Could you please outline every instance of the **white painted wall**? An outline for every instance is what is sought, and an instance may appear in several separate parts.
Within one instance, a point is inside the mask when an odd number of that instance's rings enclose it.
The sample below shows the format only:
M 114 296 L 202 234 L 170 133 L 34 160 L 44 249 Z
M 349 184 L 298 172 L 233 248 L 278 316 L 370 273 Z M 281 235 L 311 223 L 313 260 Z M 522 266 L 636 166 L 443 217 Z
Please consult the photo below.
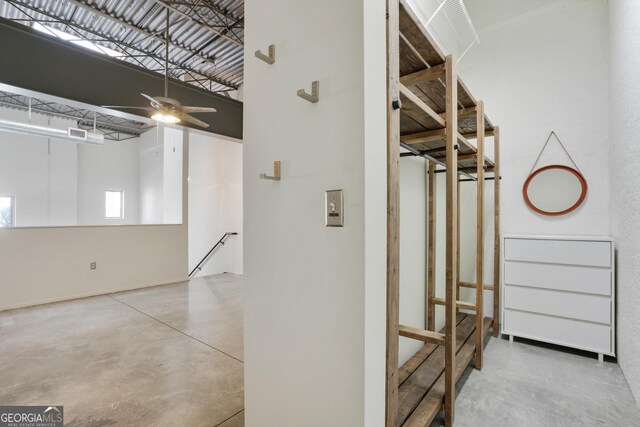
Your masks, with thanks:
M 640 205 L 638 168 L 640 161 L 640 145 L 638 139 L 640 132 L 640 111 L 637 106 L 640 99 L 640 27 L 638 23 L 640 19 L 640 2 L 631 0 L 609 0 L 610 54 L 610 93 L 611 187 L 612 233 L 616 240 L 617 247 L 618 303 L 618 360 L 637 401 L 640 401 L 640 360 L 637 356 L 640 352 L 640 312 L 638 308 L 640 301 L 640 230 L 638 226 L 640 222 Z
M 189 270 L 191 271 L 221 237 L 227 232 L 239 232 L 238 236 L 229 236 L 224 246 L 219 248 L 202 267 L 195 277 L 229 272 L 243 274 L 243 237 L 242 228 L 243 216 L 242 193 L 242 145 L 239 141 L 194 131 L 190 131 L 189 170 Z
M 91 225 L 139 224 L 138 138 L 117 142 L 108 140 L 101 146 L 78 144 L 68 141 L 4 132 L 0 132 L 0 194 L 16 196 L 16 227 L 29 227 Z M 174 195 L 168 208 L 174 209 L 168 221 L 179 222 L 181 206 L 181 150 L 175 156 L 172 176 L 152 177 L 160 188 L 170 188 Z M 125 219 L 105 219 L 105 194 L 106 190 L 124 190 Z M 77 125 L 74 121 L 36 114 L 32 114 L 32 123 L 63 129 Z M 27 112 L 0 107 L 0 117 L 22 122 L 29 122 Z M 155 144 L 156 130 L 147 133 L 152 136 Z M 164 218 L 159 218 L 156 223 L 162 223 Z M 178 144 L 182 144 L 180 132 Z
M 139 154 L 138 158 L 139 164 L 139 191 L 140 203 L 139 212 L 141 224 L 157 224 L 163 222 L 164 196 L 163 192 L 164 182 L 163 178 L 164 160 L 165 149 L 164 148 L 164 127 L 159 126 L 142 134 L 139 139 Z
M 78 225 L 102 225 L 139 224 L 138 169 L 138 147 L 139 137 L 124 141 L 107 141 L 101 146 L 82 144 L 77 145 L 78 159 Z M 105 219 L 105 194 L 106 190 L 118 190 L 123 191 L 124 199 L 124 219 Z M 182 182 L 178 179 L 178 183 Z
M 485 26 L 478 28 L 481 44 L 470 51 L 461 63 L 460 74 L 476 97 L 485 101 L 487 114 L 501 128 L 502 150 L 502 233 L 576 234 L 607 235 L 609 231 L 608 123 L 607 4 L 605 0 L 573 0 L 549 2 L 540 0 L 538 9 L 528 5 L 522 14 L 512 14 L 506 20 L 484 21 Z M 558 134 L 588 181 L 589 192 L 585 203 L 574 213 L 559 217 L 544 217 L 529 210 L 522 199 L 522 186 L 546 138 L 553 129 Z M 507 2 L 501 0 L 466 0 L 470 16 L 485 16 L 487 9 L 498 10 Z M 555 144 L 540 163 L 570 163 Z M 493 144 L 489 139 L 487 150 L 492 156 Z
M 183 151 L 182 140 L 184 131 L 180 128 L 165 128 L 164 134 L 163 179 L 163 197 L 162 224 L 178 224 L 182 222 L 182 183 L 181 178 L 183 175 L 182 165 L 183 161 L 182 155 Z
M 427 165 L 425 160 L 421 158 L 405 157 L 400 160 L 400 312 L 400 324 L 421 328 L 426 328 L 426 267 L 427 245 L 426 235 L 428 229 L 427 222 Z M 399 365 L 403 364 L 423 346 L 422 342 L 415 340 L 401 337 L 399 349 Z
M 252 0 L 246 2 L 244 146 L 244 173 L 245 366 L 246 425 L 250 427 L 282 425 L 303 426 L 383 426 L 384 420 L 385 250 L 386 211 L 385 144 L 386 139 L 385 64 L 385 2 L 299 1 L 294 3 L 283 0 Z M 345 189 L 345 228 L 326 228 L 324 224 L 324 191 L 339 188 Z M 320 103 L 310 104 L 295 95 L 300 87 L 309 90 L 312 80 L 320 80 Z M 252 56 L 255 50 L 264 49 L 273 42 L 277 48 L 276 64 L 270 66 Z M 257 179 L 261 172 L 272 172 L 273 160 L 282 160 L 282 180 L 278 182 Z
M 77 145 L 71 142 L 6 132 L 0 132 L 0 194 L 15 196 L 16 210 L 16 225 L 21 227 L 51 225 L 71 225 L 76 223 L 77 213 Z M 32 114 L 32 124 L 62 128 L 76 125 L 72 121 Z M 28 122 L 28 116 L 26 112 L 0 107 L 0 117 L 21 122 Z
M 502 0 L 466 0 L 466 4 L 480 36 L 480 45 L 472 48 L 460 64 L 460 74 L 477 99 L 484 100 L 487 113 L 501 131 L 501 233 L 584 235 L 609 235 L 608 107 L 607 30 L 607 5 L 605 0 L 540 0 L 514 3 Z M 548 135 L 553 129 L 558 134 L 588 181 L 589 193 L 583 205 L 574 213 L 560 217 L 544 217 L 529 210 L 522 199 L 522 187 Z M 463 183 L 461 189 L 461 280 L 475 280 L 476 224 L 475 210 L 476 196 L 475 183 Z M 485 183 L 484 265 L 485 283 L 493 283 L 493 181 Z M 555 163 L 571 164 L 557 143 L 551 142 L 541 158 L 539 165 Z M 475 301 L 473 289 L 461 289 L 461 299 Z M 493 138 L 485 138 L 486 153 L 493 158 Z M 485 304 L 485 316 L 492 316 L 492 304 Z M 492 292 L 485 291 L 485 302 L 492 301 Z
M 185 280 L 187 273 L 187 199 L 183 204 L 185 223 L 180 225 L 127 226 L 105 227 L 71 227 L 0 229 L 0 269 L 1 273 L 0 288 L 0 310 L 148 286 Z M 183 194 L 187 198 L 188 143 L 184 143 Z M 97 261 L 97 270 L 90 270 L 89 262 Z

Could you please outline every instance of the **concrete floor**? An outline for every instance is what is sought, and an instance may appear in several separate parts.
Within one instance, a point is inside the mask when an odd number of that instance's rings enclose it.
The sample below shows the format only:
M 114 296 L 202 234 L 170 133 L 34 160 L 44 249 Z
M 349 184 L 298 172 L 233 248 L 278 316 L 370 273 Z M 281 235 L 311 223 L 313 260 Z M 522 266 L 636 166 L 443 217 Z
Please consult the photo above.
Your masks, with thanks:
M 242 277 L 228 274 L 195 279 L 188 284 L 175 284 L 0 313 L 0 405 L 63 404 L 67 426 L 199 426 L 244 427 L 243 398 Z M 618 365 L 610 361 L 600 365 L 592 354 L 562 351 L 558 348 L 492 338 L 487 346 L 483 371 L 468 371 L 457 400 L 456 427 L 537 427 L 640 426 L 640 412 Z M 443 425 L 441 416 L 432 426 Z
M 66 426 L 205 426 L 240 427 L 244 426 L 243 409 L 243 392 L 242 277 L 228 274 L 192 280 L 189 284 L 176 284 L 46 305 L 0 313 L 0 405 L 64 405 Z
M 456 402 L 456 427 L 590 427 L 594 426 L 629 427 L 640 427 L 640 411 L 619 366 L 611 359 L 600 365 L 594 353 L 580 352 L 517 338 L 512 345 L 505 339 L 491 338 L 486 347 L 482 372 L 471 369 L 467 371 L 458 386 L 459 392 Z M 432 427 L 444 425 L 442 414 L 433 422 Z

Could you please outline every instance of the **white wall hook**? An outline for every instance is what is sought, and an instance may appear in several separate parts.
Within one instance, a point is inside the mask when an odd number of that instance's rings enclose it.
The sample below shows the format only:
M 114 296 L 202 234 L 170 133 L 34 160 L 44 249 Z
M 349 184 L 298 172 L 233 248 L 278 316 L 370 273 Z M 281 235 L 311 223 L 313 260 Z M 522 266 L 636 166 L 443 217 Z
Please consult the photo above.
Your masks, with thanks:
M 276 45 L 272 44 L 268 46 L 268 55 L 266 55 L 260 50 L 255 51 L 255 56 L 260 59 L 269 64 L 273 64 L 275 61 L 275 46 Z
M 265 173 L 260 174 L 260 179 L 273 180 L 280 180 L 281 177 L 280 172 L 280 161 L 274 161 L 274 172 L 273 176 L 270 176 Z
M 300 89 L 297 91 L 297 95 L 302 98 L 312 103 L 317 103 L 319 100 L 319 81 L 313 81 L 312 84 L 312 90 L 311 94 L 308 94 L 304 89 Z

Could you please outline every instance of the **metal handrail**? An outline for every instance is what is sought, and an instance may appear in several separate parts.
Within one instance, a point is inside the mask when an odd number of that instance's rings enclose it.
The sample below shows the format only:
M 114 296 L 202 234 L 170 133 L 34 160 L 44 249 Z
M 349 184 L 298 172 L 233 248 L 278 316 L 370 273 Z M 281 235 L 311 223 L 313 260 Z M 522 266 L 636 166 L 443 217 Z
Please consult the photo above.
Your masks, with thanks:
M 202 259 L 193 270 L 189 273 L 188 277 L 191 277 L 196 271 L 197 270 L 201 270 L 201 266 L 209 257 L 215 250 L 219 245 L 224 245 L 224 241 L 228 236 L 237 235 L 239 234 L 236 232 L 226 232 L 222 237 L 212 248 Z

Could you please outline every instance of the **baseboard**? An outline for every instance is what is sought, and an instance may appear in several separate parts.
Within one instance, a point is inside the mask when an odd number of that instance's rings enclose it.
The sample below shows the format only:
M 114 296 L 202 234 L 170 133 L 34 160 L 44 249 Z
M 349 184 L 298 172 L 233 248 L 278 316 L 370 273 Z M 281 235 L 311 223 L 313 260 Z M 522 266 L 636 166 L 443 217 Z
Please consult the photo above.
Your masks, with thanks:
M 177 279 L 141 285 L 136 285 L 96 292 L 78 294 L 62 297 L 17 304 L 5 306 L 0 306 L 0 312 L 17 309 L 33 307 L 46 304 L 69 301 L 86 298 L 107 295 L 115 293 L 128 291 L 147 288 L 184 282 L 188 282 L 190 280 L 186 277 Z

